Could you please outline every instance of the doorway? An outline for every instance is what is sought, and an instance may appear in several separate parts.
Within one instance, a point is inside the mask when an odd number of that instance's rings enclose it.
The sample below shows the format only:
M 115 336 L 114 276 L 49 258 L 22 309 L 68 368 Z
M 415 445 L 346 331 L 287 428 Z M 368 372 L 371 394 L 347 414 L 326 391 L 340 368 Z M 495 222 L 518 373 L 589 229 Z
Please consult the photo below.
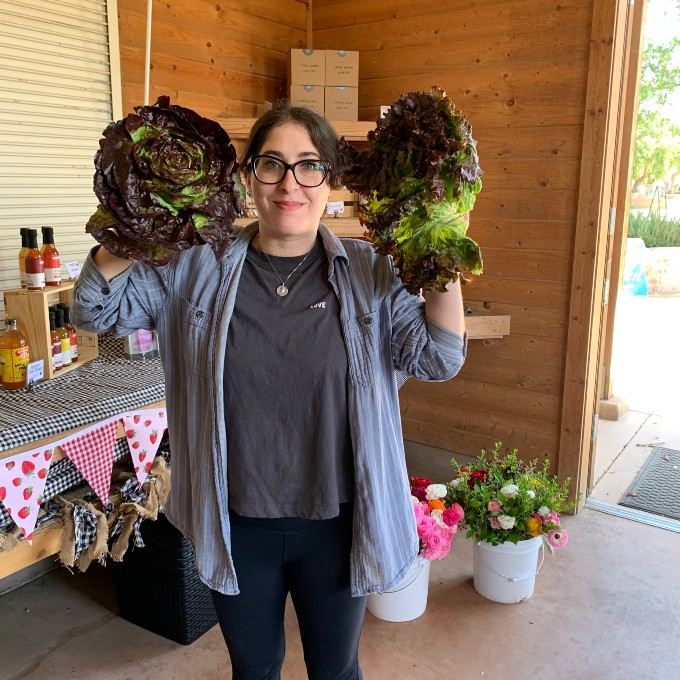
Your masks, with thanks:
M 600 413 L 592 459 L 588 503 L 590 507 L 605 505 L 612 514 L 630 515 L 630 511 L 618 503 L 636 492 L 630 486 L 656 446 L 680 450 L 680 426 L 676 424 L 680 401 L 680 362 L 677 357 L 677 339 L 680 335 L 680 288 L 667 282 L 680 277 L 680 256 L 675 263 L 675 253 L 665 251 L 663 265 L 666 286 L 659 284 L 658 248 L 646 247 L 642 239 L 625 240 L 628 219 L 621 219 L 621 239 L 614 243 L 612 286 L 609 299 L 608 320 L 605 326 Z M 667 0 L 649 0 L 645 8 L 639 7 L 633 19 L 632 34 L 638 34 L 637 43 L 641 52 L 643 43 L 664 44 L 664 33 L 672 37 L 676 34 L 668 27 L 680 21 L 677 6 Z M 620 200 L 616 203 L 626 211 L 620 218 L 634 215 L 634 223 L 660 215 L 669 221 L 680 220 L 680 212 L 673 201 L 653 202 L 661 187 L 664 195 L 674 189 L 659 183 L 648 186 L 649 206 L 642 201 L 631 201 L 630 190 L 632 184 L 630 174 L 621 169 Z M 638 99 L 639 85 L 634 84 L 635 70 L 639 73 L 642 54 L 632 54 L 628 86 Z M 668 525 L 668 520 L 657 515 L 646 516 L 631 517 L 654 524 Z M 637 117 L 637 100 L 624 105 L 624 128 L 626 115 Z M 620 162 L 632 168 L 632 159 L 623 151 Z M 635 133 L 634 126 L 628 136 L 633 153 Z M 644 286 L 632 274 L 636 266 L 643 279 Z M 645 276 L 645 264 L 650 279 L 648 288 Z M 639 256 L 633 253 L 641 244 L 642 250 Z M 680 530 L 680 522 L 669 528 Z M 616 253 L 628 253 L 624 258 Z

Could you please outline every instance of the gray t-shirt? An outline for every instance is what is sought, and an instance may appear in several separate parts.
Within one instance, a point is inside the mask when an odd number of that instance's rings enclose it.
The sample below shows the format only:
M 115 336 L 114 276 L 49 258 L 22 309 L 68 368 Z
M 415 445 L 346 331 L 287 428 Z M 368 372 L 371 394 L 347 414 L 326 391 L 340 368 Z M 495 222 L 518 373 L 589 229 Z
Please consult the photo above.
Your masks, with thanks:
M 284 281 L 303 258 L 270 257 L 271 264 L 262 253 L 249 246 L 238 288 L 233 316 L 229 328 L 224 376 L 228 454 L 229 507 L 238 514 L 253 517 L 301 517 L 309 519 L 327 519 L 338 515 L 340 504 L 354 499 L 354 468 L 347 407 L 348 363 L 341 330 L 338 298 L 328 280 L 328 261 L 321 239 L 317 240 L 310 254 L 287 282 L 288 295 L 280 298 L 275 291 L 281 283 L 272 266 Z

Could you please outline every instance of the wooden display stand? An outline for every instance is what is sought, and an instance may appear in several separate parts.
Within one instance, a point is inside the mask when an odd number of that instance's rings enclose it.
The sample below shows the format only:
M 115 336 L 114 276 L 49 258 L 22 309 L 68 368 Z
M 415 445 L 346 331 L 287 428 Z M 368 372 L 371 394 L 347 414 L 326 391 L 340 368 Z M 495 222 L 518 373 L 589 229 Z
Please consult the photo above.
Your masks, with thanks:
M 7 318 L 16 318 L 19 328 L 27 335 L 32 361 L 43 360 L 45 380 L 63 375 L 98 356 L 98 339 L 96 334 L 77 330 L 78 348 L 78 361 L 62 368 L 56 373 L 52 368 L 52 347 L 49 320 L 49 307 L 58 303 L 71 304 L 74 282 L 66 282 L 57 287 L 50 287 L 37 291 L 29 291 L 23 288 L 4 291 L 5 314 Z

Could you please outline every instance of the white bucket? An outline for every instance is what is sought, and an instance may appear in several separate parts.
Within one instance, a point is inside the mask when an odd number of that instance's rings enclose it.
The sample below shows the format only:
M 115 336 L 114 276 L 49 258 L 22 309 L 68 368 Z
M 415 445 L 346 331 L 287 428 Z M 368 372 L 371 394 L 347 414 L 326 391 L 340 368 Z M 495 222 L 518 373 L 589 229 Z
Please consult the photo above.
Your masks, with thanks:
M 381 594 L 370 594 L 367 599 L 367 610 L 378 618 L 386 621 L 397 622 L 410 621 L 422 615 L 426 608 L 428 592 L 430 567 L 430 561 L 421 557 L 417 557 L 400 583 Z
M 520 541 L 516 544 L 509 542 L 494 546 L 487 542 L 475 542 L 473 549 L 473 577 L 475 589 L 486 598 L 496 602 L 507 603 L 515 603 L 523 601 L 531 597 L 534 589 L 535 578 L 543 563 L 544 555 L 543 538 L 539 536 L 531 539 Z M 537 567 L 539 548 L 543 550 L 540 564 Z

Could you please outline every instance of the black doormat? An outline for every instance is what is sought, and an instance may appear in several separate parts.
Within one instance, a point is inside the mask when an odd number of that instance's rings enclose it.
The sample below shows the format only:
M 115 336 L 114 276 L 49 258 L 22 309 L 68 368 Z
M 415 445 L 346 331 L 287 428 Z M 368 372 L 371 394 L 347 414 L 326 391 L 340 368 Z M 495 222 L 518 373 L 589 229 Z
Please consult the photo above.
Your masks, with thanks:
M 655 446 L 652 451 L 628 489 L 619 502 L 620 505 L 675 519 L 680 520 L 680 451 Z

